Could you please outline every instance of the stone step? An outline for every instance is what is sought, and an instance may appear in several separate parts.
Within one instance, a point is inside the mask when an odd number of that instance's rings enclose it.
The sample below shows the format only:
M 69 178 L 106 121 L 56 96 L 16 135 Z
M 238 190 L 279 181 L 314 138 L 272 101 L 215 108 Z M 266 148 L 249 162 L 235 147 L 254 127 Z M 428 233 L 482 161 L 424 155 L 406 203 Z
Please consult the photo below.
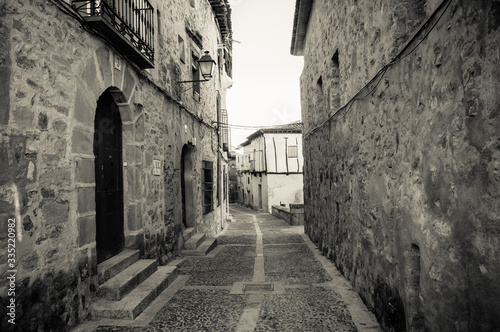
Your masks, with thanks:
M 193 227 L 189 228 L 187 228 L 183 231 L 183 235 L 184 241 L 188 241 L 196 232 L 196 229 Z
M 101 299 L 91 305 L 90 311 L 93 318 L 104 318 L 127 319 L 133 320 L 143 311 L 145 310 L 150 303 L 174 281 L 178 274 L 177 266 L 160 266 L 155 272 L 119 301 L 112 301 Z
M 122 299 L 124 295 L 128 293 L 157 270 L 157 264 L 156 260 L 146 259 L 141 259 L 130 266 L 112 278 L 107 281 L 99 287 L 98 294 L 101 298 L 112 301 L 118 301 Z
M 98 273 L 98 280 L 99 284 L 102 284 L 133 264 L 139 260 L 140 256 L 139 250 L 129 250 L 127 249 L 99 264 L 97 269 Z
M 205 256 L 212 250 L 217 246 L 217 239 L 215 238 L 208 238 L 196 249 L 186 249 L 182 250 L 183 255 L 186 256 Z
M 205 239 L 206 235 L 204 234 L 196 233 L 198 234 L 194 234 L 190 239 L 185 242 L 185 249 L 190 250 L 194 250 L 198 248 Z

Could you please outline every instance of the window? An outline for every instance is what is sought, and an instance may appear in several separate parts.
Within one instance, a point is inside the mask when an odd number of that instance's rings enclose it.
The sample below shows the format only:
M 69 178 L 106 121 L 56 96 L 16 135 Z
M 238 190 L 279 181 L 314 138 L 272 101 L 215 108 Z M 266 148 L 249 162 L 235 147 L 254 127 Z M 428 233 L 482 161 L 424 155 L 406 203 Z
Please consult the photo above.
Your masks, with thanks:
M 216 206 L 220 206 L 221 202 L 221 189 L 220 172 L 220 168 L 221 170 L 220 163 L 220 156 L 219 154 L 217 161 L 217 203 L 218 205 Z
M 332 58 L 332 70 L 331 77 L 332 79 L 331 84 L 332 88 L 331 90 L 332 92 L 330 96 L 329 95 L 330 100 L 330 104 L 334 109 L 338 109 L 341 106 L 340 101 L 340 73 L 339 58 L 339 54 L 338 50 L 336 50 Z
M 332 60 L 334 68 L 339 68 L 339 53 L 337 49 L 332 58 Z
M 200 77 L 199 65 L 198 62 L 199 58 L 193 51 L 192 54 L 192 80 L 196 82 L 193 82 L 193 98 L 198 101 L 200 100 L 200 81 L 199 83 Z
M 222 48 L 218 48 L 218 52 L 217 56 L 218 60 L 217 62 L 218 66 L 217 65 L 218 69 L 219 79 L 221 78 L 221 72 L 223 69 L 223 50 Z
M 178 45 L 180 61 L 183 63 L 185 63 L 185 51 L 184 40 L 179 34 L 178 39 Z
M 288 146 L 288 158 L 298 158 L 298 146 Z
M 213 203 L 213 162 L 207 161 L 202 161 L 202 174 L 203 178 L 202 179 L 203 201 L 203 214 L 209 213 L 214 210 Z
M 316 82 L 316 83 L 315 104 L 317 109 L 322 111 L 323 110 L 325 109 L 325 103 L 323 87 L 323 78 L 321 75 Z
M 221 117 L 221 104 L 219 92 L 217 92 L 216 103 L 217 123 L 217 134 L 218 146 L 219 148 L 222 147 L 222 143 L 221 136 L 222 132 Z
M 227 197 L 227 181 L 228 183 L 226 176 L 227 178 L 226 166 L 223 166 L 223 189 L 224 187 L 223 194 L 223 200 L 225 201 Z

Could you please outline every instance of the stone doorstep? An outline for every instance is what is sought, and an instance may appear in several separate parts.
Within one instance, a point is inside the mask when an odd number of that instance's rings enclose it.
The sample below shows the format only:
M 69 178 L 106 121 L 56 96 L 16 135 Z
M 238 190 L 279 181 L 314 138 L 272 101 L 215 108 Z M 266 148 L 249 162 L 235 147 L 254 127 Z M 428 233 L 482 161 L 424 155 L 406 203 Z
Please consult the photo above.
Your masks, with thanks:
M 107 300 L 113 301 L 117 301 L 121 300 L 123 296 L 129 292 L 152 274 L 157 270 L 157 264 L 156 260 L 148 259 L 143 259 L 136 262 L 100 286 L 98 292 L 98 296 Z
M 103 262 L 99 264 L 97 269 L 98 273 L 98 280 L 99 284 L 102 284 L 133 264 L 139 260 L 140 254 L 140 250 L 128 250 L 126 249 L 118 254 Z
M 193 227 L 189 228 L 186 228 L 183 232 L 183 237 L 185 242 L 186 242 L 196 233 L 196 229 Z
M 143 312 L 176 278 L 178 274 L 177 266 L 167 266 L 159 266 L 157 271 L 150 276 L 140 284 L 133 290 L 119 301 L 112 301 L 101 299 L 91 305 L 91 315 L 93 319 L 102 318 L 117 318 L 133 320 Z
M 217 239 L 215 238 L 207 238 L 198 248 L 194 250 L 190 250 L 188 249 L 182 250 L 183 255 L 186 256 L 205 256 L 213 249 L 217 246 Z
M 196 233 L 198 234 L 194 234 L 189 240 L 185 242 L 185 249 L 190 250 L 195 250 L 202 244 L 205 239 L 206 235 L 204 234 Z
M 234 282 L 229 294 L 241 295 L 248 294 L 252 295 L 261 294 L 267 294 L 276 295 L 285 294 L 285 289 L 284 285 L 280 282 L 253 282 L 250 281 L 246 282 Z

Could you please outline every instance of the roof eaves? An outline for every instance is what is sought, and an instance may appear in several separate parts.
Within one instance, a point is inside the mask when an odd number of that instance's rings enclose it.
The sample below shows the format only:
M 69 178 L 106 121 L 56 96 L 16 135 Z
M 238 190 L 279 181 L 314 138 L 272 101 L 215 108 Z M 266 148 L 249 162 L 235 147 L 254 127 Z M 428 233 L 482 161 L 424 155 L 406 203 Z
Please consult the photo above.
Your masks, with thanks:
M 250 141 L 251 141 L 256 138 L 262 135 L 263 135 L 264 132 L 263 129 L 261 129 L 253 133 L 247 137 L 247 141 L 249 142 L 250 145 Z
M 217 21 L 219 25 L 221 36 L 223 40 L 231 39 L 232 32 L 231 11 L 230 4 L 229 6 L 228 0 L 209 0 L 210 5 L 211 5 L 215 15 Z
M 275 129 L 277 130 L 272 130 L 264 131 L 264 133 L 272 133 L 302 133 L 302 130 L 300 129 Z
M 310 16 L 313 0 L 296 0 L 292 37 L 290 53 L 298 56 L 303 55 L 304 45 L 306 37 L 307 32 L 307 28 Z

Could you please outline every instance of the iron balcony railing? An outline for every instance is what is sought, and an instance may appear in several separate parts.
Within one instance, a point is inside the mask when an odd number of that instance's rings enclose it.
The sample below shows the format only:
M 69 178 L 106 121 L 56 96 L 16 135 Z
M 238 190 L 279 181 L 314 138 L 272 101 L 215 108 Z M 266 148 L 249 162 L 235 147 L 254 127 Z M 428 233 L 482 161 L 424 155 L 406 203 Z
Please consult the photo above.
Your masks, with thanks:
M 90 0 L 80 1 L 73 1 L 73 6 L 87 22 L 91 26 L 100 33 L 102 34 L 125 56 L 134 62 L 141 68 L 154 68 L 154 9 L 148 0 Z

